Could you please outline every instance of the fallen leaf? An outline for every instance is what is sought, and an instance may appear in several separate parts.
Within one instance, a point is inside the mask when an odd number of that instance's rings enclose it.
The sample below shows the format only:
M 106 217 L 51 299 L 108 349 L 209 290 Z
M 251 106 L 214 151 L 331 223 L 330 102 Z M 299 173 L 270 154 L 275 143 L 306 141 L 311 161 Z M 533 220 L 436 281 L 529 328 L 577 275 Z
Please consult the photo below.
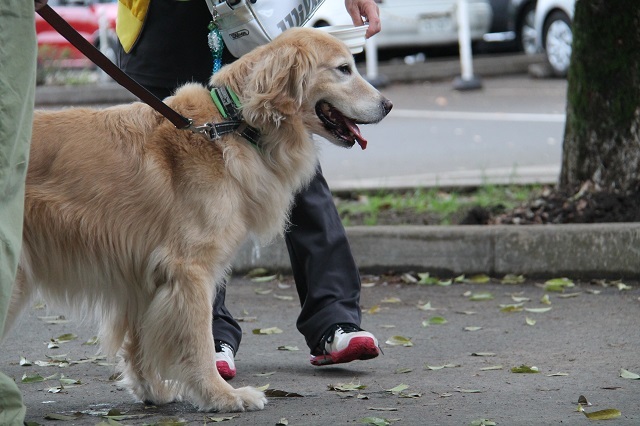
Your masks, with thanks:
M 491 366 L 485 367 L 480 369 L 480 371 L 487 371 L 498 370 L 502 370 L 503 368 L 503 366 L 501 365 L 494 365 L 496 366 Z
M 544 308 L 524 308 L 525 311 L 533 313 L 544 313 L 549 311 L 553 308 L 551 307 L 548 307 Z
M 366 389 L 366 385 L 351 383 L 345 384 L 339 383 L 341 384 L 333 385 L 329 385 L 329 390 L 331 390 L 339 392 L 346 392 Z
M 474 326 L 470 326 L 468 327 L 464 327 L 464 331 L 471 331 L 469 332 L 478 331 L 480 330 L 484 327 Z
M 405 374 L 413 371 L 413 369 L 409 368 L 400 368 L 395 370 L 395 374 Z
M 401 275 L 401 280 L 406 283 L 409 284 L 414 284 L 418 282 L 418 280 L 415 276 L 410 273 L 405 273 Z
M 560 298 L 570 298 L 577 297 L 582 293 L 580 292 L 574 292 L 576 293 L 571 293 L 561 294 L 556 297 Z
M 540 303 L 548 305 L 551 305 L 551 302 L 548 294 L 546 294 L 541 298 Z
M 630 290 L 634 287 L 625 284 L 623 283 L 618 283 L 616 286 L 618 290 L 623 291 Z
M 374 305 L 366 311 L 369 314 L 374 314 L 380 311 L 380 306 L 378 305 Z
M 26 358 L 21 356 L 20 358 L 19 365 L 22 366 L 31 366 L 33 365 L 31 361 L 27 360 Z
M 252 278 L 251 281 L 259 283 L 264 283 L 274 281 L 278 276 L 276 273 L 275 275 L 261 276 Z
M 428 324 L 433 325 L 441 325 L 447 323 L 447 320 L 443 317 L 439 316 L 435 316 L 430 318 L 429 317 Z
M 409 386 L 405 384 L 400 384 L 390 389 L 386 389 L 386 391 L 391 393 L 395 395 L 399 394 L 403 391 L 409 388 Z
M 495 353 L 489 352 L 475 352 L 470 355 L 472 356 L 487 357 L 491 357 L 496 355 Z
M 470 296 L 469 300 L 474 301 L 484 301 L 491 300 L 495 297 L 490 293 L 488 292 L 482 292 L 478 293 L 474 293 Z
M 437 310 L 431 306 L 431 302 L 428 302 L 422 305 L 417 305 L 418 309 L 425 311 Z
M 390 422 L 387 420 L 382 418 L 374 417 L 365 417 L 360 419 L 359 418 L 358 422 L 361 423 L 368 425 L 379 426 L 389 426 Z
M 531 299 L 527 297 L 518 296 L 512 295 L 511 297 L 514 302 L 519 303 L 530 301 Z
M 37 373 L 33 375 L 28 375 L 25 373 L 22 377 L 21 382 L 24 383 L 34 383 L 41 382 L 45 381 L 45 378 L 38 374 Z
M 277 348 L 278 350 L 287 351 L 297 351 L 300 349 L 296 346 L 283 345 L 285 346 L 280 346 Z
M 254 292 L 259 295 L 265 295 L 270 293 L 274 290 L 270 289 L 254 289 Z
M 398 411 L 398 408 L 392 407 L 369 407 L 366 409 L 370 410 L 375 411 Z
M 266 397 L 303 397 L 303 395 L 297 393 L 284 391 L 282 390 L 270 389 L 268 389 L 264 391 Z
M 54 413 L 50 413 L 52 414 L 47 414 L 43 419 L 50 420 L 71 421 L 76 420 L 83 416 L 81 413 L 77 413 L 73 415 L 66 415 Z
M 431 366 L 426 364 L 424 365 L 425 369 L 437 371 L 445 368 L 451 368 L 460 367 L 460 365 L 459 364 L 455 364 L 449 363 L 451 364 L 447 364 L 440 366 Z
M 253 334 L 264 335 L 279 334 L 283 332 L 282 330 L 277 327 L 268 327 L 270 328 L 254 329 L 252 330 Z
M 88 340 L 81 345 L 96 345 L 99 343 L 99 339 L 98 336 L 94 336 Z
M 237 416 L 230 416 L 226 417 L 209 417 L 208 420 L 214 423 L 220 423 L 218 422 L 228 421 L 233 419 Z
M 521 373 L 526 374 L 539 373 L 539 369 L 534 366 L 530 366 L 532 367 L 523 364 L 522 366 L 516 367 L 511 368 L 511 372 L 514 373 Z
M 467 282 L 472 283 L 487 283 L 490 281 L 490 277 L 488 275 L 484 274 L 478 274 L 468 278 Z
M 274 297 L 280 300 L 288 301 L 292 301 L 293 300 L 293 296 L 285 295 L 280 295 L 274 294 Z
M 522 275 L 507 274 L 502 278 L 501 283 L 504 284 L 520 284 L 524 282 L 526 278 Z
M 397 335 L 389 338 L 385 343 L 392 346 L 400 346 L 409 347 L 413 346 L 413 342 L 411 342 L 411 339 L 403 336 L 399 336 Z
M 482 393 L 482 391 L 480 390 L 466 389 L 456 388 L 455 390 L 456 392 L 465 393 Z
M 589 413 L 588 414 L 580 404 L 577 409 L 584 414 L 588 419 L 593 420 L 606 420 L 613 419 L 617 418 L 621 416 L 621 412 L 616 409 L 608 409 L 596 411 Z
M 470 426 L 496 426 L 496 423 L 493 421 L 486 419 L 479 419 L 471 422 Z
M 267 377 L 277 373 L 274 370 L 273 372 L 259 373 L 258 373 L 253 376 L 260 377 Z
M 429 273 L 418 273 L 419 280 L 417 283 L 421 285 L 433 285 L 438 283 L 439 279 L 435 277 L 431 277 Z
M 529 317 L 526 317 L 525 320 L 526 324 L 530 326 L 532 326 L 536 324 L 536 320 L 533 319 Z
M 255 268 L 249 271 L 245 276 L 248 278 L 253 278 L 262 276 L 266 276 L 269 272 L 266 268 L 258 267 L 260 268 Z
M 547 377 L 552 377 L 565 376 L 569 376 L 569 374 L 568 373 L 564 373 L 558 372 L 559 373 L 548 374 Z
M 516 304 L 503 304 L 499 305 L 500 307 L 500 311 L 503 312 L 507 313 L 516 312 L 521 312 L 523 309 L 523 303 L 518 303 Z
M 381 303 L 401 303 L 401 299 L 400 299 L 397 297 L 388 297 L 381 300 Z
M 69 321 L 62 315 L 56 315 L 54 316 L 47 316 L 37 317 L 41 320 L 49 324 L 59 324 L 68 323 Z
M 288 426 L 289 423 L 287 419 L 285 418 L 281 418 L 276 424 L 276 426 Z
M 60 336 L 53 340 L 57 340 L 59 342 L 66 342 L 71 341 L 77 339 L 78 336 L 72 333 L 67 333 Z
M 623 368 L 621 368 L 620 371 L 620 377 L 623 378 L 627 379 L 636 380 L 640 379 L 640 375 L 637 374 L 627 370 Z
M 565 278 L 557 278 L 546 281 L 544 285 L 544 290 L 551 292 L 564 292 L 565 288 L 575 287 L 575 285 L 571 279 Z

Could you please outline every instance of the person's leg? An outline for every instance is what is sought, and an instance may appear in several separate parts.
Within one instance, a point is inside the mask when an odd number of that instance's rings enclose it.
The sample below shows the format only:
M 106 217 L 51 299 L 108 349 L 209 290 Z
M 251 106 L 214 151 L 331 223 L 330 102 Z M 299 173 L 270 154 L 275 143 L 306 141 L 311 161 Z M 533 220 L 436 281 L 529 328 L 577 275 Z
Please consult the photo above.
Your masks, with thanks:
M 0 299 L 0 334 L 4 334 L 5 322 L 15 278 L 21 247 L 24 198 L 24 187 L 29 153 L 35 89 L 36 45 L 34 19 L 34 3 L 23 0 L 5 0 L 0 3 L 0 57 L 4 58 L 0 63 L 0 218 Z M 0 425 L 23 425 L 26 409 L 23 404 L 21 393 L 12 379 L 0 372 Z
M 312 354 L 319 355 L 326 349 L 319 345 L 328 338 L 332 340 L 335 324 L 352 324 L 359 328 L 361 321 L 361 312 L 359 302 L 361 285 L 359 272 L 353 258 L 346 234 L 327 184 L 318 165 L 317 174 L 308 187 L 297 195 L 291 214 L 291 225 L 285 234 L 285 238 L 291 261 L 293 273 L 302 307 L 297 323 L 298 330 L 304 335 Z M 369 353 L 374 350 L 377 356 L 377 341 L 371 336 L 370 342 L 375 344 L 375 348 L 368 348 Z

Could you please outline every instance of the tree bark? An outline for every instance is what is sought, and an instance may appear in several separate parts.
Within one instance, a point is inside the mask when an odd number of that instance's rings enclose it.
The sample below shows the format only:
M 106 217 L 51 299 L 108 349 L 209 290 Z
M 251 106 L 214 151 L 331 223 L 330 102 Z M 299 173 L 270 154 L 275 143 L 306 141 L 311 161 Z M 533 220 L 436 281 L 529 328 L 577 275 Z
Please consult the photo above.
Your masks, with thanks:
M 568 75 L 567 112 L 560 183 L 560 189 L 571 189 L 589 180 L 604 191 L 627 192 L 640 188 L 640 0 L 577 0 L 573 25 L 573 43 L 571 64 Z

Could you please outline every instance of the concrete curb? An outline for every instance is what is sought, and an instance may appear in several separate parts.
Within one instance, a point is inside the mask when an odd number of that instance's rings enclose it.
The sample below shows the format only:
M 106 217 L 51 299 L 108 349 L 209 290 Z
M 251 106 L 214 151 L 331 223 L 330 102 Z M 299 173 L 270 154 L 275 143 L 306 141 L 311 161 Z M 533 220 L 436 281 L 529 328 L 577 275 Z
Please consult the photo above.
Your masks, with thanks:
M 503 276 L 507 274 L 523 274 L 529 277 L 554 277 L 567 276 L 573 278 L 636 278 L 640 272 L 640 250 L 637 245 L 640 235 L 640 224 L 626 223 L 622 224 L 591 224 L 518 226 L 512 225 L 490 226 L 401 226 L 357 227 L 347 228 L 347 233 L 358 268 L 365 272 L 402 271 L 413 271 L 447 275 L 484 273 L 494 276 Z M 234 272 L 242 273 L 257 267 L 286 272 L 290 272 L 289 258 L 283 240 L 277 240 L 271 245 L 259 248 L 251 243 L 244 244 L 234 262 Z

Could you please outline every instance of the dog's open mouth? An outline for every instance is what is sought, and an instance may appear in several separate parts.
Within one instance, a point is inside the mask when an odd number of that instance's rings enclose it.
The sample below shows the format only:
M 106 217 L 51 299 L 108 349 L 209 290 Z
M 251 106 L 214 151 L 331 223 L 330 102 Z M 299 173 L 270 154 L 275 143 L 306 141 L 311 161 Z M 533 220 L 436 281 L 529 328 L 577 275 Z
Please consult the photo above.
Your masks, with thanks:
M 367 144 L 367 140 L 363 138 L 355 121 L 345 116 L 337 109 L 330 104 L 324 101 L 321 101 L 316 104 L 316 113 L 323 123 L 325 128 L 337 138 L 343 141 L 350 146 L 352 146 L 357 142 L 363 150 L 366 149 Z

